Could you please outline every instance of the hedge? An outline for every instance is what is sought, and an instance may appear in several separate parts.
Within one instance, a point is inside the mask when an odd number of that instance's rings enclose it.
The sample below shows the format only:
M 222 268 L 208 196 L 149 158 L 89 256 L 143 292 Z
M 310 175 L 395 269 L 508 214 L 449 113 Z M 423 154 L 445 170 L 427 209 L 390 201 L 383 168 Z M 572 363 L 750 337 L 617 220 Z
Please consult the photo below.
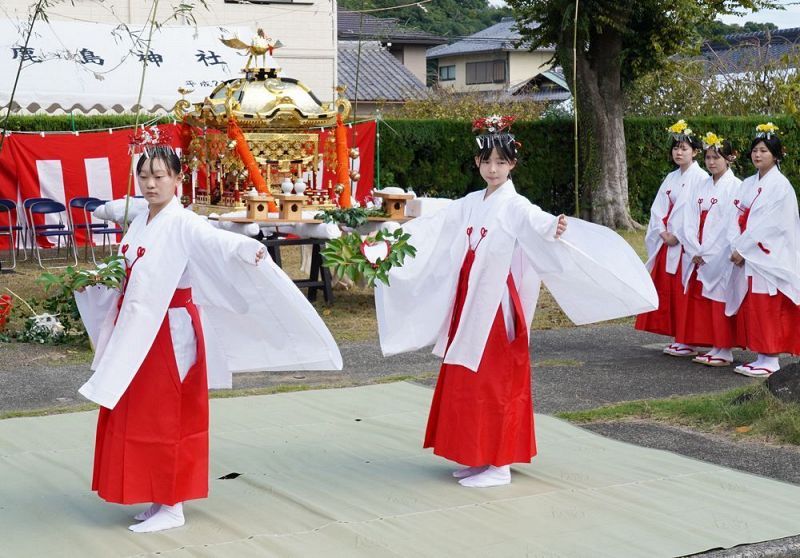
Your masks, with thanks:
M 412 188 L 418 193 L 454 197 L 484 187 L 473 161 L 474 140 L 467 121 L 432 121 L 388 120 L 380 124 L 381 142 L 381 185 L 396 184 Z M 517 122 L 512 126 L 516 137 L 522 144 L 520 161 L 513 173 L 517 190 L 548 211 L 574 213 L 574 164 L 571 120 L 547 119 L 533 122 Z M 675 168 L 670 159 L 670 138 L 665 129 L 677 119 L 671 118 L 636 117 L 625 119 L 630 207 L 633 217 L 645 222 L 649 215 L 649 208 L 664 176 Z M 710 130 L 730 140 L 741 153 L 734 165 L 734 171 L 741 179 L 756 172 L 747 154 L 756 125 L 767 120 L 760 116 L 745 117 L 711 117 L 693 118 L 688 122 L 698 135 Z M 800 151 L 800 129 L 790 116 L 776 116 L 769 119 L 780 128 L 781 137 L 788 153 L 782 169 L 797 191 L 800 191 L 800 168 L 797 155 Z
M 454 120 L 385 120 L 380 123 L 380 184 L 411 187 L 419 194 L 446 197 L 457 197 L 484 187 L 473 161 L 474 141 L 469 122 Z M 537 121 L 516 122 L 513 127 L 516 137 L 522 144 L 520 161 L 514 172 L 515 184 L 519 191 L 546 210 L 555 213 L 573 213 L 574 207 L 572 121 L 562 119 L 545 119 Z M 628 165 L 629 195 L 632 215 L 638 220 L 645 221 L 653 198 L 663 178 L 673 167 L 669 159 L 670 138 L 665 129 L 677 118 L 650 117 L 633 117 L 625 119 Z M 734 117 L 709 116 L 689 119 L 690 126 L 700 135 L 710 130 L 730 140 L 741 153 L 734 165 L 734 171 L 741 179 L 756 172 L 747 154 L 756 125 L 768 119 L 762 116 Z M 134 117 L 129 115 L 101 116 L 13 116 L 9 123 L 9 130 L 33 131 L 95 129 L 134 124 Z M 790 116 L 775 116 L 768 118 L 779 127 L 788 154 L 781 168 L 796 189 L 800 192 L 800 128 Z

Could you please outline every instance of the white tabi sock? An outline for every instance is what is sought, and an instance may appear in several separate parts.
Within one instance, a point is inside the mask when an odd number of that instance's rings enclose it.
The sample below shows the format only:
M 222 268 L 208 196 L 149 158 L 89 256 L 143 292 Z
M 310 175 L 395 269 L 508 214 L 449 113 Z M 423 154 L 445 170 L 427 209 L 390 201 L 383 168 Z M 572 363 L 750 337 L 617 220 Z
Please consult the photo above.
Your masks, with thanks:
M 776 371 L 780 369 L 780 364 L 778 356 L 770 356 L 763 354 L 759 353 L 756 361 L 751 365 L 754 367 L 760 367 L 765 368 L 772 371 Z
M 694 350 L 696 349 L 692 346 L 681 343 L 674 343 L 673 347 L 676 349 L 685 349 Z
M 178 503 L 173 506 L 161 505 L 160 509 L 148 519 L 140 523 L 129 526 L 130 531 L 141 533 L 151 533 L 182 526 L 185 522 L 182 503 Z
M 733 362 L 732 350 L 729 348 L 713 348 L 714 354 L 711 356 Z
M 133 517 L 137 521 L 143 521 L 148 519 L 154 515 L 161 508 L 161 504 L 153 503 L 148 509 L 137 514 Z
M 452 474 L 453 477 L 460 479 L 466 478 L 483 472 L 490 466 L 486 465 L 484 466 L 472 467 L 468 467 L 454 471 Z
M 510 465 L 500 467 L 490 466 L 483 472 L 460 480 L 459 484 L 466 487 L 472 487 L 483 488 L 510 484 L 511 480 L 510 473 Z

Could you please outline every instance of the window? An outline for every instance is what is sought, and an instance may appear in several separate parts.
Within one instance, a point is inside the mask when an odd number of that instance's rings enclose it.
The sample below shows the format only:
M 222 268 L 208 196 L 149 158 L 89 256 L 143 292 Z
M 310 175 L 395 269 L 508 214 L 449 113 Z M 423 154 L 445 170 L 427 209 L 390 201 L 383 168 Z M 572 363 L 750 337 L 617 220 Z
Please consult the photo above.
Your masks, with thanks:
M 455 65 L 450 65 L 446 66 L 439 66 L 439 80 L 444 81 L 455 80 L 455 69 L 456 69 Z
M 506 65 L 504 59 L 491 61 L 468 63 L 466 65 L 466 85 L 474 84 L 503 83 L 506 81 Z

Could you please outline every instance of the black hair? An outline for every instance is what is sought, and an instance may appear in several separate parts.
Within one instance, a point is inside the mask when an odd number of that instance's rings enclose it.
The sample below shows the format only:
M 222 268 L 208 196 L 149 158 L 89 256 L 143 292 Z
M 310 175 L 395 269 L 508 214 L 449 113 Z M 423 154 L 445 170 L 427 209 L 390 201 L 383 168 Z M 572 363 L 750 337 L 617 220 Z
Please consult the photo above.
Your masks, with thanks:
M 481 161 L 485 161 L 489 159 L 494 149 L 497 149 L 497 152 L 500 157 L 510 162 L 515 162 L 518 158 L 518 145 L 513 135 L 506 132 L 494 133 L 483 134 L 476 136 L 476 147 L 475 154 Z
M 779 137 L 773 134 L 768 137 L 757 137 L 752 140 L 750 147 L 750 153 L 758 145 L 756 144 L 763 142 L 772 155 L 773 155 L 778 163 L 782 160 L 784 155 L 782 143 Z
M 171 175 L 180 175 L 182 168 L 180 159 L 172 147 L 168 146 L 154 146 L 145 148 L 137 163 L 136 170 L 137 175 L 140 174 L 145 162 L 149 160 L 149 172 L 154 172 L 153 167 L 153 163 L 156 159 L 162 161 Z
M 673 136 L 670 147 L 670 153 L 675 146 L 681 143 L 686 143 L 693 149 L 702 150 L 702 143 L 700 139 L 693 135 L 687 136 L 683 135 L 681 139 L 678 139 Z
M 704 150 L 704 154 L 710 149 L 712 149 L 729 163 L 736 159 L 737 153 L 733 148 L 731 143 L 726 139 L 721 139 L 722 146 L 718 148 L 714 146 L 710 146 Z

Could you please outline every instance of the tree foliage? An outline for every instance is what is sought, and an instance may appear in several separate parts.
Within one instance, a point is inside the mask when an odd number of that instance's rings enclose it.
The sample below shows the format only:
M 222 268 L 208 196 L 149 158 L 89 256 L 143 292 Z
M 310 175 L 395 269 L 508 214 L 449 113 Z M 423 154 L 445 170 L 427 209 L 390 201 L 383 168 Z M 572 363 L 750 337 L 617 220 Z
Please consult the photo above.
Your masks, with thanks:
M 796 70 L 800 65 L 800 46 L 780 57 L 770 56 L 767 44 L 759 50 L 747 45 L 719 53 L 712 52 L 708 58 L 679 57 L 669 61 L 660 69 L 636 80 L 629 89 L 627 114 L 645 116 L 678 115 L 684 116 L 711 115 L 744 116 L 757 114 L 797 113 L 797 101 L 800 88 L 800 75 Z M 730 60 L 736 60 L 736 67 L 731 67 Z
M 425 9 L 415 6 L 368 14 L 377 17 L 387 17 L 398 18 L 401 24 L 412 27 L 437 35 L 454 38 L 458 38 L 473 34 L 500 21 L 503 17 L 511 15 L 511 9 L 504 7 L 498 8 L 490 6 L 487 0 L 434 0 L 423 5 Z M 338 0 L 339 10 L 364 10 L 393 7 L 408 2 L 399 2 L 395 0 Z
M 636 78 L 661 68 L 670 55 L 697 49 L 703 38 L 702 34 L 718 15 L 737 13 L 743 9 L 752 10 L 777 6 L 773 0 L 640 0 L 636 2 L 619 2 L 615 0 L 581 0 L 579 4 L 579 14 L 577 27 L 579 48 L 591 63 L 596 56 L 604 54 L 591 48 L 605 36 L 618 35 L 622 40 L 622 52 L 619 61 L 623 86 L 629 84 Z M 557 62 L 564 64 L 564 56 L 572 47 L 573 18 L 575 11 L 575 0 L 508 0 L 521 27 L 520 33 L 532 42 L 532 48 L 554 44 L 558 45 L 555 57 Z

